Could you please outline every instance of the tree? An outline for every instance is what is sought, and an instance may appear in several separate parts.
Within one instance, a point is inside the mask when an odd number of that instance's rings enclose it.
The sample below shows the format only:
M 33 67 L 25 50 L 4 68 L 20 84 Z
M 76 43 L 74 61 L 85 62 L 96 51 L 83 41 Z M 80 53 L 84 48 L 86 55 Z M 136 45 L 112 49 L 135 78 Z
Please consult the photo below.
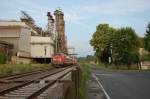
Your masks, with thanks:
M 112 39 L 112 35 L 115 30 L 116 29 L 114 29 L 107 24 L 99 24 L 96 29 L 96 31 L 93 35 L 91 40 L 90 41 L 91 46 L 93 46 L 93 47 L 96 52 L 95 51 L 95 56 L 96 56 L 98 60 L 104 63 L 108 63 L 109 61 L 109 59 L 108 59 L 110 55 L 110 44 Z
M 134 63 L 138 63 L 139 61 L 139 54 L 138 52 L 140 44 L 139 41 L 138 37 L 133 29 L 129 27 L 125 27 L 127 28 L 122 28 L 117 30 L 114 37 L 115 37 L 113 43 L 113 55 L 112 53 L 114 62 L 117 66 L 119 64 L 123 64 L 128 66 L 130 69 L 130 65 Z
M 112 62 L 117 66 L 122 65 L 120 64 L 128 66 L 129 69 L 132 63 L 133 64 L 139 64 L 140 61 L 139 56 L 139 50 L 140 44 L 139 39 L 136 33 L 131 27 L 127 27 L 118 29 L 115 29 L 111 27 L 110 28 L 108 24 L 100 24 L 99 26 L 98 24 L 96 31 L 93 35 L 91 40 L 90 41 L 91 47 L 92 45 L 95 51 L 95 55 L 99 61 L 106 64 L 106 66 L 108 62 L 109 64 L 109 58 L 111 57 Z
M 146 33 L 144 39 L 144 48 L 148 51 L 150 52 L 150 22 L 147 27 Z

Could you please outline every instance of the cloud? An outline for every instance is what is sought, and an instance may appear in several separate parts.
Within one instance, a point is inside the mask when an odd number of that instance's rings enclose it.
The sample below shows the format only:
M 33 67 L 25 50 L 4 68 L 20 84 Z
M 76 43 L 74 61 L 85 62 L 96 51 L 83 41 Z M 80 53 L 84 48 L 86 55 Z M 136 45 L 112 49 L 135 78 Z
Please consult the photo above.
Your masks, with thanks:
M 87 32 L 92 31 L 96 29 L 92 29 L 90 24 L 91 24 L 95 23 L 93 21 L 97 22 L 96 20 L 99 18 L 103 18 L 105 19 L 101 19 L 101 21 L 110 22 L 110 20 L 113 20 L 112 24 L 115 24 L 116 27 L 123 26 L 126 24 L 131 25 L 134 27 L 133 24 L 135 23 L 129 22 L 125 23 L 125 20 L 122 20 L 118 19 L 119 18 L 124 19 L 124 17 L 128 17 L 128 19 L 131 14 L 134 15 L 139 15 L 144 12 L 144 13 L 150 11 L 150 5 L 149 7 L 150 1 L 150 0 L 108 0 L 101 2 L 101 0 L 99 0 L 96 2 L 87 1 L 90 3 L 81 4 L 68 7 L 70 9 L 65 9 L 65 20 L 70 24 L 75 23 L 73 24 L 78 25 L 83 29 L 81 30 L 89 31 Z M 88 42 L 84 43 L 83 42 L 79 42 L 79 40 L 75 42 L 70 44 L 75 44 L 77 51 L 82 57 L 83 53 L 90 54 L 88 53 L 93 53 L 92 49 Z M 87 37 L 87 33 L 85 31 L 86 40 L 89 40 L 89 37 Z M 82 31 L 78 32 L 81 33 L 78 35 L 82 35 L 83 33 Z M 111 19 L 109 20 L 108 17 L 109 15 Z M 106 20 L 105 18 L 104 17 L 107 16 Z M 94 23 L 89 23 L 89 22 L 93 22 Z M 89 32 L 88 35 L 91 35 Z M 126 19 L 127 21 L 129 20 L 127 19 Z M 76 38 L 77 39 L 81 37 Z M 75 28 L 78 26 L 74 27 Z M 116 19 L 116 15 L 117 17 Z M 85 39 L 84 37 L 83 39 Z M 136 20 L 137 22 L 137 19 Z
M 72 13 L 67 12 L 66 14 L 65 12 L 65 21 L 70 22 L 74 22 L 78 21 L 85 20 L 85 17 L 80 16 L 79 14 L 74 13 L 70 12 Z
M 70 9 L 69 11 L 66 11 L 64 17 L 65 15 L 65 21 L 67 25 L 73 24 L 77 26 L 76 27 L 79 26 L 79 27 L 88 31 L 90 31 L 90 27 L 91 28 L 88 24 L 84 23 L 90 18 L 88 16 L 86 17 L 77 12 Z M 74 27 L 74 28 L 75 28 L 75 27 Z
M 150 5 L 149 7 L 150 1 L 150 0 L 108 0 L 104 2 L 103 0 L 101 1 L 94 2 L 88 1 L 90 3 L 81 4 L 72 6 L 72 5 L 66 8 L 65 11 L 65 21 L 70 24 L 74 23 L 75 24 L 80 25 L 80 26 L 85 28 L 89 30 L 90 26 L 89 28 L 89 25 L 85 23 L 90 20 L 93 20 L 99 16 L 103 16 L 108 15 L 112 17 L 121 16 L 128 16 L 130 14 L 138 14 L 147 10 L 150 10 Z
M 94 53 L 93 48 L 91 47 L 88 41 L 72 41 L 70 42 L 71 46 L 75 46 L 75 53 L 77 53 L 80 58 L 80 56 L 93 55 Z
M 101 1 L 94 3 L 90 3 L 85 5 L 81 5 L 74 7 L 71 8 L 74 10 L 72 11 L 77 12 L 84 16 L 88 16 L 86 15 L 92 16 L 94 14 L 103 14 L 118 15 L 125 15 L 131 13 L 138 13 L 148 10 L 150 10 L 150 5 L 149 7 L 150 1 L 150 0 L 110 0 L 112 1 L 108 0 L 110 2 L 105 1 L 107 2 L 101 2 Z
M 95 7 L 92 6 L 91 9 L 93 11 L 99 11 L 99 13 L 110 14 L 121 15 L 125 15 L 131 13 L 137 13 L 150 9 L 149 2 L 149 0 L 115 0 L 115 1 L 108 3 L 101 4 L 95 5 L 94 5 Z M 88 9 L 87 10 L 88 12 Z

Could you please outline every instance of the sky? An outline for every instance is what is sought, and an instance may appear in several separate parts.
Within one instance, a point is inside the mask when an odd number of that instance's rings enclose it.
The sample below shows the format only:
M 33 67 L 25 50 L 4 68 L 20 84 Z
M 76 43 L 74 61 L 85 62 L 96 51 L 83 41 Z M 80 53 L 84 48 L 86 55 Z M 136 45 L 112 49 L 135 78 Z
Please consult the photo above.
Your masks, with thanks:
M 29 15 L 33 17 L 37 25 L 45 29 L 47 24 L 47 17 L 46 15 L 49 10 L 52 13 L 58 8 L 60 7 L 64 13 L 65 19 L 65 30 L 68 42 L 68 45 L 71 46 L 75 47 L 77 53 L 79 57 L 80 56 L 92 55 L 94 52 L 92 47 L 90 46 L 89 41 L 91 39 L 92 35 L 96 30 L 96 26 L 99 24 L 106 23 L 113 27 L 118 28 L 124 27 L 128 26 L 133 28 L 139 36 L 144 36 L 148 22 L 150 22 L 150 0 L 0 0 L 1 1 L 0 6 L 0 20 L 19 20 L 19 19 L 21 15 L 20 11 L 22 10 L 27 12 Z

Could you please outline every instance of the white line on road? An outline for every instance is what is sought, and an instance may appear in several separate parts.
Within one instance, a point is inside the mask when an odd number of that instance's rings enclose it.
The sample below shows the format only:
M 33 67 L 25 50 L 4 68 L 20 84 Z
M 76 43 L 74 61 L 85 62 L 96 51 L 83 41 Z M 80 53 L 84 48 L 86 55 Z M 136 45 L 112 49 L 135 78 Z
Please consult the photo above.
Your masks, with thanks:
M 102 85 L 95 74 L 92 74 L 92 75 L 98 83 L 99 85 L 102 89 L 102 90 L 104 93 L 107 99 L 111 99 L 109 95 L 107 93 Z
M 100 75 L 105 76 L 112 76 L 112 74 L 95 74 L 99 76 L 99 75 L 102 76 Z
M 118 78 L 119 76 L 122 77 L 122 76 L 125 77 L 127 75 L 119 74 L 118 76 L 118 74 L 94 74 L 97 76 L 112 76 L 117 77 L 115 76 L 117 75 Z

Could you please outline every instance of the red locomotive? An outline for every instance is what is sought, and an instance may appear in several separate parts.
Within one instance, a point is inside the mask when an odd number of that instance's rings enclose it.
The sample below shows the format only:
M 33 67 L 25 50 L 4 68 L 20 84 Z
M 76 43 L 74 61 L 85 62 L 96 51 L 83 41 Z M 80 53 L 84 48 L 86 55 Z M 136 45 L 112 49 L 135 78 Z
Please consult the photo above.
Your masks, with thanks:
M 67 66 L 72 65 L 76 63 L 76 60 L 74 58 L 70 57 L 63 53 L 58 53 L 52 56 L 52 64 L 56 66 Z

